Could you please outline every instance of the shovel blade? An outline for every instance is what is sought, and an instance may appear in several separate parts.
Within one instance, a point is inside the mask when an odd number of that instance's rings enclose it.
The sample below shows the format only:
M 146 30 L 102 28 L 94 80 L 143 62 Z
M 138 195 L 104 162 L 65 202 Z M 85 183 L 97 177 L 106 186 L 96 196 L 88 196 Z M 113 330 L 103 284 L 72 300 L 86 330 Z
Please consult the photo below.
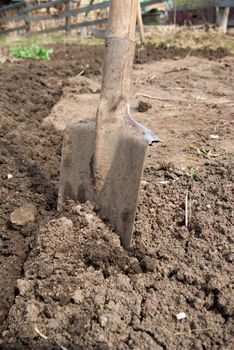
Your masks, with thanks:
M 105 152 L 108 152 L 107 158 L 111 161 L 101 187 L 97 189 L 94 171 L 95 139 L 95 121 L 88 121 L 86 122 L 78 123 L 68 126 L 65 132 L 60 173 L 58 208 L 60 209 L 63 203 L 70 199 L 75 201 L 84 202 L 89 201 L 93 203 L 101 218 L 108 222 L 112 228 L 120 237 L 123 247 L 127 249 L 130 248 L 136 211 L 138 193 L 144 162 L 147 145 L 148 145 L 142 132 L 134 128 L 130 125 L 123 125 L 117 129 L 115 125 L 113 127 L 115 140 L 113 140 L 112 146 L 103 148 Z M 105 159 L 104 153 L 102 158 Z

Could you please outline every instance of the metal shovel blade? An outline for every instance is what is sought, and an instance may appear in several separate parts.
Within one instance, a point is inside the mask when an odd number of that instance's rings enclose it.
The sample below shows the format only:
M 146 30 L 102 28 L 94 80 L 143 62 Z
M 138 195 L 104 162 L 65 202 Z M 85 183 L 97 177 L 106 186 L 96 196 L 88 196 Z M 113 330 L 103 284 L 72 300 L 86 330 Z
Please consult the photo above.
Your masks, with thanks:
M 125 115 L 119 123 L 105 123 L 102 129 L 102 139 L 101 152 L 102 162 L 99 160 L 101 175 L 101 182 L 98 178 L 99 171 L 95 167 L 95 137 L 96 125 L 95 121 L 88 121 L 76 123 L 67 127 L 64 138 L 60 175 L 58 206 L 60 210 L 63 203 L 70 199 L 81 202 L 91 201 L 94 205 L 100 216 L 106 221 L 110 223 L 114 231 L 120 236 L 121 242 L 124 248 L 129 248 L 131 241 L 134 224 L 139 187 L 142 173 L 146 149 L 148 144 L 157 140 L 156 136 L 149 131 L 148 129 L 137 123 L 129 116 L 129 111 L 125 110 Z
M 65 133 L 61 165 L 59 189 L 58 207 L 61 208 L 62 204 L 69 199 L 81 202 L 91 201 L 102 218 L 110 223 L 115 232 L 119 234 L 123 246 L 126 250 L 130 246 L 134 223 L 139 187 L 147 145 L 153 141 L 157 141 L 155 136 L 149 130 L 133 120 L 130 115 L 129 101 L 131 93 L 131 82 L 130 78 L 132 69 L 135 45 L 134 41 L 136 17 L 138 0 L 112 0 L 110 8 L 104 58 L 100 99 L 95 121 L 88 121 L 71 125 L 67 129 Z

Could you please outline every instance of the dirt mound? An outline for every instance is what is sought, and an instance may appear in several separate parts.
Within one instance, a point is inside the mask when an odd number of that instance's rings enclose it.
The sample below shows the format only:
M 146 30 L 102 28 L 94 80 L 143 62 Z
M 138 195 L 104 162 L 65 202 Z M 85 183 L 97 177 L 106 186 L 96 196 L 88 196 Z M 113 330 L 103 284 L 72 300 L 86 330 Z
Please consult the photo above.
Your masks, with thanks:
M 146 45 L 145 50 L 146 51 L 143 59 L 139 60 L 137 54 L 134 61 L 137 63 L 146 63 L 152 61 L 158 61 L 164 59 L 177 59 L 189 56 L 189 55 L 197 57 L 201 57 L 211 59 L 220 59 L 228 55 L 228 49 L 219 48 L 216 50 L 212 50 L 208 48 L 206 49 L 192 50 L 189 48 L 187 49 L 183 48 L 179 48 L 171 46 L 169 47 L 164 44 L 160 44 L 159 46 L 151 44 L 148 45 Z M 136 52 L 140 48 L 136 47 Z
M 94 212 L 91 205 L 73 205 L 58 218 L 51 221 L 40 229 L 36 242 L 24 267 L 24 277 L 17 281 L 18 295 L 8 317 L 9 328 L 5 335 L 5 343 L 10 344 L 16 341 L 29 348 L 52 348 L 57 344 L 73 349 L 134 349 L 140 344 L 140 349 L 169 349 L 179 347 L 183 349 L 199 348 L 204 341 L 207 349 L 214 349 L 219 342 L 227 349 L 231 348 L 233 307 L 230 280 L 226 277 L 231 274 L 231 252 L 230 248 L 231 232 L 230 214 L 231 209 L 229 184 L 233 181 L 232 167 L 221 164 L 213 164 L 208 162 L 201 176 L 203 181 L 194 182 L 186 174 L 182 174 L 172 165 L 161 164 L 158 168 L 146 168 L 145 179 L 142 184 L 137 216 L 134 244 L 130 252 L 125 252 L 120 245 L 118 237 L 110 231 Z M 188 190 L 192 211 L 188 229 L 184 225 L 185 214 L 184 207 L 184 200 Z M 181 321 L 176 320 L 179 312 L 185 312 L 186 318 Z M 220 181 L 215 180 L 218 173 Z M 166 178 L 170 182 L 165 184 Z

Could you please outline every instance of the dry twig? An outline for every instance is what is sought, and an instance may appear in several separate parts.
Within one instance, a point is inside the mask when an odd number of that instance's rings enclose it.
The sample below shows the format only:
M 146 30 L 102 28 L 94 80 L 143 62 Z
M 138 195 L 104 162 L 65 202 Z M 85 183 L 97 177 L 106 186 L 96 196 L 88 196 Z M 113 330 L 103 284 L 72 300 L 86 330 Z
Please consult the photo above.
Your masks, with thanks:
M 189 99 L 180 99 L 166 98 L 155 96 L 150 95 L 143 93 L 136 93 L 136 95 L 151 99 L 153 99 L 161 101 L 166 101 L 181 102 L 185 103 L 186 102 L 200 103 L 211 104 L 220 104 L 220 105 L 224 104 L 228 104 L 229 106 L 234 105 L 233 101 L 228 100 L 220 101 L 213 101 L 209 100 L 209 101 L 204 98 L 200 99 L 201 98 L 197 98 L 190 101 L 187 100 Z
M 169 335 L 177 336 L 181 335 L 185 335 L 194 333 L 198 333 L 208 331 L 213 329 L 211 327 L 205 328 L 191 329 L 187 331 L 189 332 L 172 332 L 167 329 L 163 324 L 162 327 Z
M 161 101 L 167 101 L 182 102 L 187 102 L 187 100 L 181 99 L 177 99 L 165 98 L 153 96 L 142 93 L 136 93 L 136 95 L 151 99 L 155 99 Z
M 34 329 L 37 334 L 41 337 L 46 340 L 49 338 L 41 332 L 36 326 Z
M 49 338 L 41 332 L 38 328 L 39 327 L 35 327 L 34 329 L 37 334 L 42 338 L 45 340 L 49 340 Z M 63 346 L 56 340 L 53 341 L 60 347 L 60 349 L 64 350 L 68 350 L 67 348 Z

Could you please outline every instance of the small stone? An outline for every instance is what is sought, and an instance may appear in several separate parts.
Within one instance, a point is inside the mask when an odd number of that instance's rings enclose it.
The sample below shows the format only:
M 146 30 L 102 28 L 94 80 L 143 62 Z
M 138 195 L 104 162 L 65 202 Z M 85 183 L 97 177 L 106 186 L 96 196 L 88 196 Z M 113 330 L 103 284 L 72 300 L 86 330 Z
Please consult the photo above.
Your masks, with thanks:
M 8 174 L 7 177 L 7 179 L 9 179 L 13 178 L 13 175 L 12 174 Z
M 177 320 L 182 320 L 187 318 L 187 315 L 183 312 L 179 312 L 176 316 Z
M 35 205 L 31 203 L 25 203 L 20 207 L 14 210 L 10 215 L 10 219 L 12 223 L 17 225 L 20 226 L 24 226 L 31 222 L 34 222 L 37 214 L 37 209 Z
M 84 298 L 84 296 L 82 290 L 79 289 L 75 291 L 72 298 L 76 304 L 78 304 L 82 302 L 83 302 Z
M 10 334 L 9 330 L 4 330 L 2 333 L 2 337 L 4 338 L 8 336 Z
M 148 182 L 143 180 L 141 181 L 141 185 L 145 188 L 148 184 Z
M 211 137 L 209 138 L 214 139 L 219 139 L 219 135 L 215 134 L 213 134 L 209 136 Z
M 82 205 L 77 205 L 73 207 L 72 206 L 72 210 L 77 213 L 80 214 L 80 213 L 82 209 Z
M 100 321 L 99 319 L 101 327 L 105 328 L 107 324 L 108 320 L 108 319 L 105 315 L 101 315 L 103 316 L 100 316 Z
M 167 179 L 166 181 L 162 180 L 163 181 L 159 181 L 159 184 L 165 185 L 169 183 L 169 181 Z
M 20 279 L 17 280 L 17 285 L 20 293 L 23 297 L 24 296 L 30 291 L 31 287 L 30 282 L 26 280 Z
M 143 101 L 139 101 L 137 109 L 139 113 L 140 112 L 143 113 L 148 111 L 148 109 L 152 108 L 152 105 L 148 102 Z
M 94 224 L 94 215 L 90 214 L 85 214 L 85 220 L 87 225 L 90 226 L 93 222 Z

